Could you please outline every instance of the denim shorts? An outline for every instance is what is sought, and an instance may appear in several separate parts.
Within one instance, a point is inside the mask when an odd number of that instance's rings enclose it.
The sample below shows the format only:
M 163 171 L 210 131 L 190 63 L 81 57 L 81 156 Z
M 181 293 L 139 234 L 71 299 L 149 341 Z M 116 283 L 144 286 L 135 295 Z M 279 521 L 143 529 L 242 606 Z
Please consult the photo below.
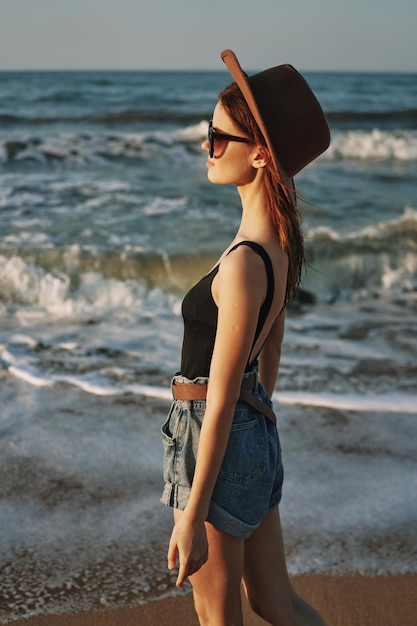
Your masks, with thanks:
M 283 483 L 283 469 L 280 442 L 276 426 L 260 413 L 246 403 L 237 402 L 227 447 L 211 499 L 207 520 L 219 529 L 237 537 L 246 538 L 257 528 L 265 515 L 280 503 Z M 184 510 L 187 503 L 193 479 L 201 425 L 205 414 L 205 401 L 174 400 L 167 417 L 161 429 L 164 449 L 164 477 L 165 485 L 161 501 L 165 505 Z M 252 393 L 271 406 L 271 402 L 267 393 L 256 377 L 256 383 Z M 174 377 L 175 382 L 207 383 L 207 378 L 202 377 L 191 380 L 179 375 Z M 253 371 L 244 375 L 253 375 Z

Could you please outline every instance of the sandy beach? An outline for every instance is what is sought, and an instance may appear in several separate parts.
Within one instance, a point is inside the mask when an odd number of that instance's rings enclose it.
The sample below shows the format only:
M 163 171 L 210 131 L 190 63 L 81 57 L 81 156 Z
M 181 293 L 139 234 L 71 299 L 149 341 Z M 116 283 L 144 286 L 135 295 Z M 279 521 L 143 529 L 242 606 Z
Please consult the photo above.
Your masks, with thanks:
M 309 575 L 292 577 L 293 583 L 297 591 L 317 608 L 329 626 L 415 626 L 417 610 L 417 575 L 397 576 L 360 576 Z M 13 622 L 14 626 L 162 626 L 198 626 L 191 595 L 187 595 L 153 602 L 140 606 L 113 610 L 91 611 L 71 614 L 36 617 Z M 244 600 L 244 614 L 245 626 L 260 626 L 266 623 L 252 613 Z
M 22 415 L 30 413 L 30 430 L 19 444 L 31 462 L 17 473 L 17 461 L 4 455 L 4 464 L 14 469 L 12 484 L 20 492 L 19 525 L 11 523 L 16 509 L 10 509 L 10 519 L 2 517 L 8 534 L 1 539 L 0 623 L 33 626 L 198 625 L 187 589 L 178 595 L 174 586 L 175 573 L 166 571 L 166 543 L 172 523 L 171 512 L 159 503 L 160 482 L 159 421 L 167 406 L 167 400 L 138 397 L 102 398 L 63 386 L 57 395 L 52 388 L 37 389 L 18 387 Z M 417 610 L 417 575 L 414 571 L 416 541 L 413 503 L 400 498 L 391 517 L 396 495 L 400 497 L 405 468 L 412 467 L 414 420 L 406 415 L 379 415 L 375 421 L 369 415 L 286 406 L 281 422 L 286 454 L 288 496 L 282 508 L 289 571 L 297 591 L 319 610 L 329 626 L 415 626 Z M 48 447 L 51 478 L 37 463 L 32 451 L 40 424 L 49 429 L 62 422 L 65 428 L 56 445 L 60 458 Z M 309 441 L 300 436 L 307 421 L 309 437 L 320 434 L 321 463 L 317 461 L 307 476 L 301 476 L 308 463 Z M 364 509 L 358 505 L 355 475 L 367 476 L 368 491 L 373 492 Z M 387 434 L 396 432 L 389 448 L 382 454 L 377 434 L 370 434 L 383 426 Z M 385 487 L 389 486 L 389 504 L 376 489 L 387 462 L 391 468 Z M 264 623 L 245 607 L 245 626 L 256 626 Z M 91 452 L 95 448 L 106 459 L 106 468 L 92 464 Z M 334 469 L 323 485 L 320 473 L 323 464 Z M 308 487 L 311 520 L 305 518 L 303 505 Z M 150 450 L 136 454 L 145 431 Z M 95 447 L 91 448 L 91 438 L 80 435 L 92 423 Z M 362 461 L 363 440 L 373 446 Z M 349 422 L 349 431 L 340 428 L 341 418 Z M 365 497 L 365 485 L 360 485 L 361 503 Z M 401 452 L 400 463 L 389 462 Z M 49 414 L 44 415 L 44 406 L 49 406 Z M 333 445 L 324 446 L 330 436 Z M 72 437 L 79 443 L 75 449 Z

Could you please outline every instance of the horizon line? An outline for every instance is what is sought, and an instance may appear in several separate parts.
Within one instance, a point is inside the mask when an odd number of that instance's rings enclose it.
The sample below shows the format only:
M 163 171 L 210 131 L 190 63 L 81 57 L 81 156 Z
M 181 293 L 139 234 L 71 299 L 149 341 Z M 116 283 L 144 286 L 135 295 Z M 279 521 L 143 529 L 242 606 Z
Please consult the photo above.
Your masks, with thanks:
M 49 68 L 45 67 L 38 67 L 4 68 L 0 67 L 0 72 L 81 72 L 175 72 L 206 72 L 227 73 L 227 69 L 221 68 L 155 68 L 138 67 L 136 68 L 122 67 L 109 68 L 99 67 L 87 67 L 83 68 L 77 67 L 53 67 Z M 360 73 L 364 74 L 377 73 L 404 74 L 417 74 L 417 69 L 413 70 L 409 69 L 380 69 L 364 68 L 358 69 L 350 68 L 328 68 L 324 69 L 314 68 L 300 68 L 301 72 L 339 73 Z M 248 73 L 255 73 L 261 71 L 258 69 L 249 69 Z

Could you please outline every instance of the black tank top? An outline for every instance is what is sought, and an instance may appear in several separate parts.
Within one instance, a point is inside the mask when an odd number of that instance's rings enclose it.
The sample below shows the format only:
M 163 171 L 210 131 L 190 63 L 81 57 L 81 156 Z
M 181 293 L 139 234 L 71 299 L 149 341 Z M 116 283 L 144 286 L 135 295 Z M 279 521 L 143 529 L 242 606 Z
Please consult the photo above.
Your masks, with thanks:
M 217 327 L 218 309 L 211 293 L 212 282 L 219 269 L 219 263 L 190 290 L 185 296 L 182 305 L 182 311 L 184 322 L 184 334 L 180 373 L 190 379 L 200 376 L 208 376 L 213 352 Z M 235 245 L 228 253 L 229 254 L 241 245 L 247 245 L 263 258 L 267 276 L 267 292 L 266 297 L 260 309 L 256 330 L 250 354 L 258 338 L 271 306 L 274 293 L 274 277 L 272 264 L 269 255 L 261 245 L 250 241 L 242 241 Z M 247 371 L 250 365 L 249 360 L 246 367 Z

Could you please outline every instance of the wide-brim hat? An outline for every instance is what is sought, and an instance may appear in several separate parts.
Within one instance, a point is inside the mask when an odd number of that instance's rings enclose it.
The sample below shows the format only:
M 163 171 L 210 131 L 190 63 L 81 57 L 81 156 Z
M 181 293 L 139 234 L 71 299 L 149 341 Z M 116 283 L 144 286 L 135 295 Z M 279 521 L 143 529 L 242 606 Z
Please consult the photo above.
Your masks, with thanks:
M 264 137 L 277 168 L 285 184 L 291 189 L 293 185 L 292 178 L 308 164 L 325 151 L 330 143 L 330 132 L 326 118 L 318 101 L 307 82 L 293 66 L 287 64 L 277 66 L 250 76 L 243 71 L 233 51 L 226 49 L 220 54 L 234 80 L 240 89 Z

